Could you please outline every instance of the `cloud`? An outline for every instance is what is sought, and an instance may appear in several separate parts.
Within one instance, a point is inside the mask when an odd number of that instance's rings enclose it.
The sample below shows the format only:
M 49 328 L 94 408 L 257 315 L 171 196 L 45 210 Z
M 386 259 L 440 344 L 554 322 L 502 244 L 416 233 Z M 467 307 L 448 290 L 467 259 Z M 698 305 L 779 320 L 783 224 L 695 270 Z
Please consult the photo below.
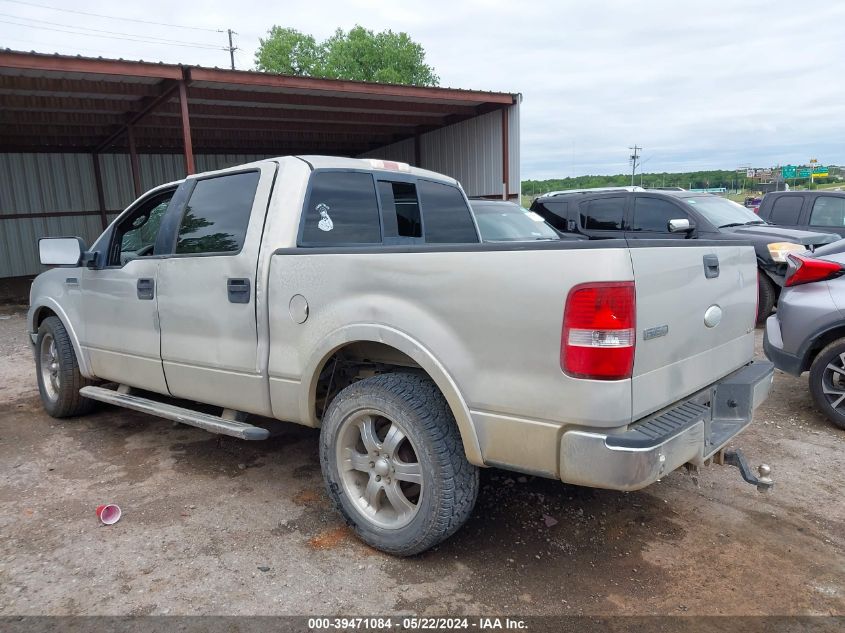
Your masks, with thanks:
M 264 1 L 215 2 L 183 3 L 149 0 L 139 5 L 81 1 L 73 4 L 77 10 L 211 28 L 232 28 L 238 32 L 238 67 L 251 68 L 257 40 L 273 24 L 289 26 L 323 37 L 358 23 L 372 29 L 404 30 L 423 45 L 444 86 L 522 92 L 522 174 L 524 178 L 627 172 L 628 145 L 641 144 L 650 172 L 804 162 L 812 156 L 829 163 L 845 163 L 845 118 L 841 113 L 845 90 L 840 74 L 845 47 L 840 28 L 845 21 L 845 3 L 829 3 L 809 11 L 783 0 L 693 3 L 658 0 L 647 2 L 600 1 L 558 2 L 551 0 L 520 3 L 496 0 L 430 0 L 423 4 L 376 0 L 314 1 L 306 3 L 268 3 Z M 83 37 L 0 24 L 0 42 L 9 47 L 227 66 L 228 52 Z M 44 20 L 223 45 L 226 34 L 109 21 L 0 2 L 0 12 Z

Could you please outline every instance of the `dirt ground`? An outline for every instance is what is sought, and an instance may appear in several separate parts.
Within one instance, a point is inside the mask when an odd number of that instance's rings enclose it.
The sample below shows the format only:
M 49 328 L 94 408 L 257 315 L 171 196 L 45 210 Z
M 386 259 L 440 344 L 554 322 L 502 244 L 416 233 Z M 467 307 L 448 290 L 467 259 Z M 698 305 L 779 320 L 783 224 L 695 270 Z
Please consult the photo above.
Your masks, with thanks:
M 737 441 L 752 462 L 770 462 L 777 486 L 765 496 L 741 481 L 737 469 L 714 466 L 702 470 L 697 480 L 679 470 L 642 492 L 624 493 L 587 489 L 491 469 L 482 473 L 482 491 L 472 519 L 455 537 L 433 551 L 404 561 L 384 555 L 356 541 L 329 507 L 322 488 L 315 430 L 289 425 L 282 434 L 265 442 L 243 442 L 107 406 L 88 417 L 60 422 L 45 415 L 40 407 L 22 307 L 0 307 L 0 616 L 36 614 L 67 615 L 183 614 L 520 614 L 524 615 L 707 614 L 845 614 L 845 436 L 813 409 L 804 379 L 777 374 L 773 394 L 758 412 L 755 424 Z M 125 515 L 115 526 L 99 527 L 93 509 L 102 502 L 119 503 Z

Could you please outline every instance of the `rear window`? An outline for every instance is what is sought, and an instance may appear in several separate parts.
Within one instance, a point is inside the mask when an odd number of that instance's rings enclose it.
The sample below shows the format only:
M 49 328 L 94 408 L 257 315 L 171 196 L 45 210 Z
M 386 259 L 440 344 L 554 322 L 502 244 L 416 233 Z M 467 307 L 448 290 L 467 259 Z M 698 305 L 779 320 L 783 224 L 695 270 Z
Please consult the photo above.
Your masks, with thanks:
M 379 181 L 378 186 L 382 207 L 385 237 L 403 237 L 418 238 L 422 237 L 422 228 L 419 204 L 417 196 L 416 187 L 413 183 L 401 182 Z
M 810 224 L 814 226 L 818 226 L 841 227 L 845 226 L 845 197 L 825 196 L 820 196 L 815 200 L 812 211 L 810 220 Z
M 803 198 L 798 196 L 790 195 L 778 196 L 774 202 L 769 220 L 775 224 L 794 225 L 798 225 L 803 202 Z
M 360 172 L 345 172 L 317 171 L 312 177 L 311 190 L 306 204 L 302 240 L 304 244 L 313 245 L 361 244 L 376 244 L 382 242 L 380 220 L 374 180 L 371 174 Z
M 582 228 L 586 230 L 622 230 L 625 201 L 625 197 L 610 197 L 597 199 L 582 203 L 580 206 L 580 216 Z
M 456 187 L 426 180 L 420 180 L 418 184 L 425 228 L 425 242 L 430 243 L 477 243 L 479 240 L 470 211 L 460 190 Z

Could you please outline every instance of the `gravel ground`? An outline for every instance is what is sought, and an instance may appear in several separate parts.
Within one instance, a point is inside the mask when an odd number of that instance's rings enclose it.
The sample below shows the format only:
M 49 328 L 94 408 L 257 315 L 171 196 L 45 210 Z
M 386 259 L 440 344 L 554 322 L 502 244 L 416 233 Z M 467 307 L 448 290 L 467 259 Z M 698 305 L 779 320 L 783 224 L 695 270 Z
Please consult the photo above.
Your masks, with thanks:
M 752 462 L 770 462 L 777 486 L 765 496 L 741 481 L 737 469 L 713 466 L 702 470 L 697 479 L 679 470 L 642 492 L 624 493 L 587 489 L 491 469 L 482 472 L 482 491 L 472 519 L 456 536 L 435 550 L 411 559 L 393 559 L 358 542 L 330 509 L 322 488 L 315 430 L 290 425 L 267 442 L 244 443 L 136 413 L 105 407 L 85 418 L 57 422 L 40 409 L 22 307 L 0 307 L 0 615 L 241 614 L 489 614 L 493 612 L 528 615 L 623 614 L 845 614 L 845 435 L 813 409 L 804 378 L 797 379 L 778 373 L 773 394 L 758 412 L 756 422 L 737 441 Z M 102 502 L 119 503 L 125 514 L 117 525 L 100 528 L 93 511 Z

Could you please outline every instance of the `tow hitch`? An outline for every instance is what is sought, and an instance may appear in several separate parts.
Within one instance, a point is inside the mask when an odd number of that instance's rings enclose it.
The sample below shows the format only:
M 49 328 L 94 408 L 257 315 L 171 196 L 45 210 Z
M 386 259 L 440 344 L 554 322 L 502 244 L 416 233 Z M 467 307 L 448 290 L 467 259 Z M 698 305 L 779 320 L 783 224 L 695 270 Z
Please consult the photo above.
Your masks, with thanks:
M 743 453 L 738 449 L 723 449 L 714 456 L 714 460 L 717 464 L 734 466 L 738 468 L 744 481 L 757 487 L 758 492 L 768 492 L 772 487 L 774 483 L 770 476 L 771 472 L 771 468 L 766 464 L 760 464 L 757 468 L 758 476 L 754 475 Z

